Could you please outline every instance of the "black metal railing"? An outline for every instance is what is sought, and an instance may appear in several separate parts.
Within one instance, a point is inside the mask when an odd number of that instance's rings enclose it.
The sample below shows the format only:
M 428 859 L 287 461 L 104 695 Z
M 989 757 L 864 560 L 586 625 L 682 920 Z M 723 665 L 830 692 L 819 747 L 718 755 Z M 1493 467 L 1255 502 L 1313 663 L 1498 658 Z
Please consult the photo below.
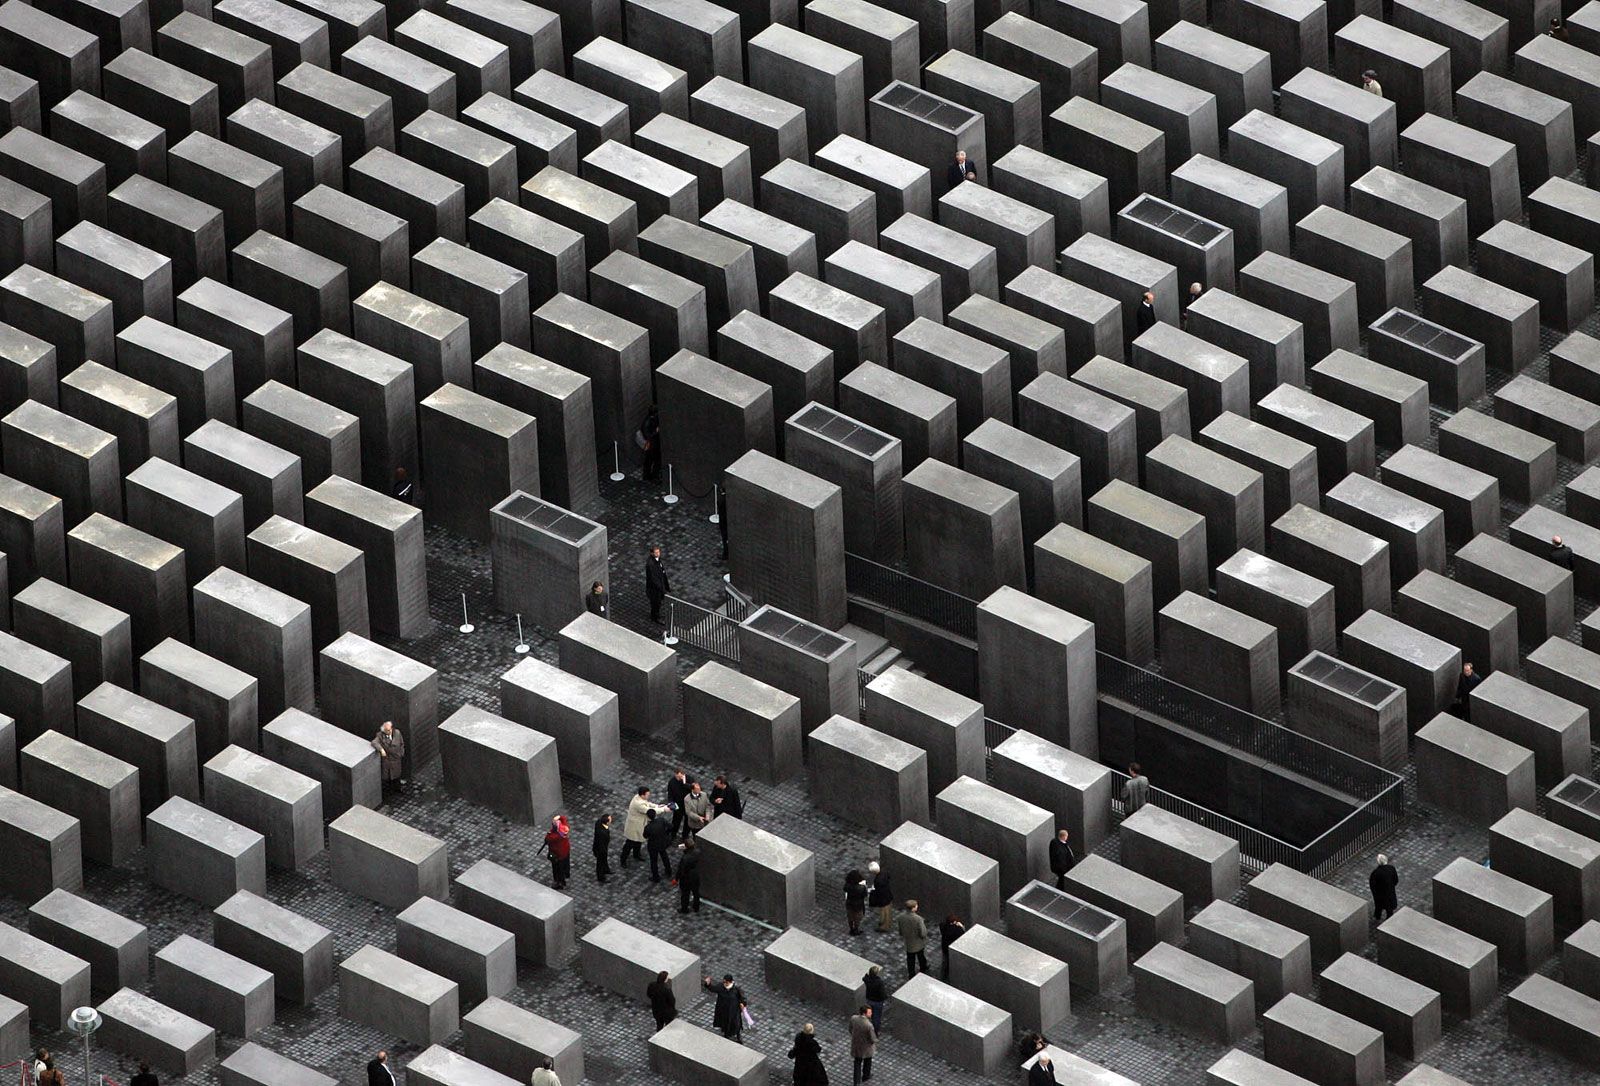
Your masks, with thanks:
M 665 600 L 667 607 L 667 636 L 711 654 L 738 663 L 740 658 L 737 634 L 739 621 L 722 610 L 711 610 L 670 595 Z
M 847 552 L 845 562 L 847 591 L 890 609 L 931 624 L 968 639 L 975 639 L 977 602 L 900 570 L 875 562 L 860 555 Z

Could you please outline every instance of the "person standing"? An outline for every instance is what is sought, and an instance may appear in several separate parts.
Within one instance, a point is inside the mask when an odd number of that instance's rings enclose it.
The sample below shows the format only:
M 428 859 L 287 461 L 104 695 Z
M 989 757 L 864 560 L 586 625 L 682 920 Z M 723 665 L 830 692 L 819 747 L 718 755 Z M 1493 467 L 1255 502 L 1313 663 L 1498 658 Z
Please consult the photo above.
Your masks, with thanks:
M 407 471 L 404 467 L 396 467 L 391 488 L 391 496 L 396 500 L 409 504 L 413 503 L 414 490 L 412 482 L 409 477 Z
M 1554 535 L 1551 540 L 1549 560 L 1562 568 L 1569 570 L 1573 570 L 1573 552 L 1571 547 L 1565 544 L 1563 538 L 1559 535 Z
M 649 819 L 643 832 L 650 861 L 652 882 L 659 882 L 661 878 L 658 869 L 658 861 L 669 879 L 674 875 L 668 850 L 673 838 L 671 826 L 663 811 L 656 809 L 649 812 Z
M 874 1033 L 881 1033 L 885 1019 L 885 1009 L 888 996 L 888 990 L 881 965 L 872 964 L 864 977 L 864 997 L 872 1013 L 871 1020 Z
M 1395 914 L 1398 908 L 1397 890 L 1398 882 L 1398 872 L 1386 854 L 1378 854 L 1376 866 L 1369 876 L 1369 886 L 1374 902 L 1375 920 L 1379 922 Z
M 367 1074 L 368 1086 L 396 1086 L 396 1080 L 392 1071 L 388 1066 L 388 1052 L 381 1049 L 367 1066 Z
M 662 971 L 657 974 L 656 979 L 647 986 L 646 995 L 651 1007 L 657 1031 L 669 1024 L 677 1017 L 675 993 L 671 985 L 668 972 Z
M 407 783 L 404 773 L 405 742 L 402 732 L 389 720 L 385 720 L 371 742 L 372 746 L 380 756 L 382 787 L 385 796 L 396 788 L 403 789 Z
M 828 1086 L 828 1076 L 821 1060 L 821 1044 L 816 1040 L 814 1023 L 806 1023 L 796 1036 L 793 1044 L 787 1055 L 794 1063 L 792 1078 L 793 1086 Z
M 1384 94 L 1382 86 L 1378 80 L 1375 71 L 1370 68 L 1362 72 L 1361 81 L 1362 89 L 1366 92 L 1382 98 Z
M 667 794 L 669 806 L 673 812 L 671 823 L 673 834 L 677 835 L 684 824 L 685 816 L 682 805 L 684 798 L 689 792 L 693 778 L 688 777 L 683 768 L 677 768 L 673 773 L 667 784 Z M 687 836 L 688 831 L 684 828 L 682 836 Z
M 853 869 L 846 874 L 844 882 L 844 898 L 849 934 L 854 935 L 863 935 L 861 925 L 865 915 L 868 890 L 864 877 L 859 870 Z
M 941 943 L 942 963 L 941 979 L 948 981 L 950 974 L 950 947 L 966 930 L 965 926 L 958 915 L 951 912 L 939 926 Z
M 1157 321 L 1155 306 L 1155 295 L 1153 291 L 1145 291 L 1136 310 L 1136 336 L 1151 328 Z
M 862 1005 L 855 1016 L 850 1019 L 851 1052 L 853 1063 L 853 1086 L 860 1086 L 871 1079 L 874 1054 L 877 1035 L 873 1027 L 871 1010 L 870 1006 Z
M 724 484 L 717 490 L 715 509 L 717 516 L 721 547 L 721 558 L 726 561 L 729 556 L 729 525 L 727 509 L 727 492 L 724 478 Z
M 553 1061 L 545 1059 L 540 1066 L 533 1071 L 530 1080 L 530 1086 L 561 1086 L 560 1080 L 553 1068 Z
M 597 819 L 594 829 L 593 850 L 596 868 L 595 872 L 596 882 L 605 883 L 610 873 L 609 860 L 609 848 L 613 818 L 609 812 Z
M 878 932 L 888 932 L 892 930 L 894 896 L 889 875 L 881 870 L 878 862 L 874 861 L 869 864 L 869 873 L 874 877 L 868 899 L 868 906 L 878 910 Z
M 691 899 L 693 911 L 698 912 L 701 907 L 701 878 L 699 867 L 703 856 L 692 838 L 683 842 L 677 877 L 679 892 L 679 912 L 685 914 L 690 911 Z
M 585 608 L 588 613 L 595 614 L 603 618 L 607 618 L 609 613 L 608 598 L 603 583 L 599 581 L 594 581 L 590 591 L 585 597 Z
M 651 621 L 661 624 L 660 611 L 663 600 L 670 591 L 670 581 L 662 563 L 662 551 L 659 545 L 651 546 L 645 565 L 645 586 L 651 612 Z
M 553 887 L 558 890 L 564 889 L 570 875 L 570 826 L 565 815 L 558 814 L 552 818 L 551 828 L 544 837 L 544 845 L 548 852 L 552 873 Z
M 1149 783 L 1147 778 L 1143 776 L 1140 764 L 1135 762 L 1130 765 L 1128 770 L 1129 778 L 1124 788 L 1123 798 L 1124 802 L 1124 817 L 1130 817 L 1149 802 Z
M 1199 282 L 1192 282 L 1189 286 L 1187 294 L 1183 302 L 1180 318 L 1180 324 L 1186 324 L 1191 306 L 1200 298 L 1204 291 L 1203 285 Z
M 715 778 L 711 795 L 712 817 L 726 815 L 736 818 L 742 818 L 744 811 L 741 797 L 736 787 L 732 785 L 724 774 L 718 774 Z
M 1077 857 L 1069 842 L 1070 833 L 1067 829 L 1061 827 L 1049 845 L 1049 860 L 1051 872 L 1056 876 L 1056 889 L 1065 889 L 1065 875 L 1077 863 Z
M 947 167 L 947 189 L 953 189 L 964 182 L 977 180 L 976 168 L 977 162 L 968 158 L 966 150 L 957 150 L 954 159 Z
M 1474 670 L 1474 664 L 1470 661 L 1465 661 L 1458 682 L 1456 705 L 1461 719 L 1470 721 L 1471 704 L 1470 697 L 1473 691 L 1483 681 L 1483 676 Z
M 897 923 L 897 931 L 903 943 L 906 957 L 908 980 L 916 975 L 918 971 L 928 972 L 925 952 L 927 937 L 927 926 L 925 920 L 919 915 L 919 903 L 914 899 L 908 899 Z
M 684 815 L 683 837 L 686 839 L 702 830 L 710 821 L 712 812 L 710 798 L 702 789 L 699 781 L 691 781 L 689 789 L 684 798 L 681 805 Z
M 1040 1050 L 1028 1073 L 1027 1086 L 1054 1086 L 1057 1082 L 1052 1063 L 1047 1050 Z
M 158 1080 L 147 1062 L 141 1061 L 139 1065 L 139 1071 L 129 1081 L 129 1086 L 159 1086 Z
M 647 786 L 640 786 L 636 794 L 629 802 L 624 827 L 624 844 L 620 854 L 619 863 L 624 869 L 630 856 L 637 860 L 643 860 L 644 831 L 653 814 L 653 808 L 649 802 L 650 790 Z
M 659 479 L 661 460 L 661 441 L 659 411 L 655 404 L 651 404 L 635 438 L 642 452 L 641 476 L 644 481 L 655 481 Z
M 53 1058 L 47 1054 L 40 1063 L 42 1063 L 42 1069 L 36 1076 L 36 1086 L 66 1086 L 64 1077 L 61 1071 L 55 1066 Z
M 741 989 L 736 985 L 732 974 L 725 974 L 720 983 L 714 982 L 710 976 L 703 977 L 703 987 L 715 996 L 712 1026 L 730 1040 L 739 1041 L 742 1035 L 743 1015 L 746 1005 Z

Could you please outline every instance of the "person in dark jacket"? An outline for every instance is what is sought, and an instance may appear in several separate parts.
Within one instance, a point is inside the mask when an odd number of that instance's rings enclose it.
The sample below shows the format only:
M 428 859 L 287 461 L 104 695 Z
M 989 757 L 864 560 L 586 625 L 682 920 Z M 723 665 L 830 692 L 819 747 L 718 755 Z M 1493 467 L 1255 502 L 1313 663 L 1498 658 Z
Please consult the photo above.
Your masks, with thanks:
M 1065 889 L 1065 875 L 1077 863 L 1077 856 L 1069 842 L 1070 833 L 1066 828 L 1058 829 L 1055 839 L 1049 843 L 1049 860 L 1051 872 L 1056 875 L 1056 889 Z
M 608 606 L 609 598 L 601 581 L 594 581 L 590 591 L 585 597 L 585 608 L 587 612 L 606 618 L 610 615 Z
M 736 787 L 731 784 L 725 775 L 717 774 L 711 794 L 713 818 L 726 815 L 741 819 L 744 811 L 741 797 Z
M 651 548 L 645 564 L 645 585 L 653 622 L 661 624 L 660 611 L 662 602 L 671 589 L 670 582 L 663 565 L 661 547 L 657 545 Z
M 1369 876 L 1369 884 L 1375 907 L 1375 919 L 1380 922 L 1397 911 L 1398 907 L 1397 891 L 1398 881 L 1397 870 L 1386 855 L 1380 854 L 1377 858 L 1377 865 Z
M 592 850 L 595 858 L 597 882 L 605 883 L 610 873 L 609 860 L 609 848 L 613 816 L 608 813 L 600 817 L 595 824 Z
M 950 913 L 940 925 L 941 948 L 942 956 L 942 970 L 941 979 L 948 981 L 950 973 L 950 947 L 966 930 L 965 926 L 957 914 Z
M 552 870 L 552 882 L 555 889 L 560 890 L 564 888 L 570 875 L 570 826 L 565 815 L 557 815 L 552 818 L 551 827 L 544 838 L 544 847 L 547 848 Z
M 396 467 L 391 489 L 392 498 L 412 505 L 414 492 L 413 485 L 404 467 Z
M 1041 1049 L 1033 1066 L 1028 1069 L 1027 1086 L 1055 1086 L 1057 1081 L 1053 1068 L 1053 1063 L 1050 1059 L 1047 1051 Z
M 692 902 L 693 911 L 698 912 L 701 907 L 701 878 L 699 870 L 702 855 L 692 838 L 683 842 L 677 877 L 679 889 L 679 913 L 688 913 Z
M 669 851 L 673 838 L 671 825 L 662 810 L 657 809 L 652 811 L 644 830 L 645 840 L 651 866 L 651 882 L 660 882 L 659 866 L 664 867 L 666 876 L 671 879 L 673 872 Z
M 806 1023 L 797 1035 L 793 1044 L 787 1055 L 794 1063 L 792 1078 L 794 1086 L 828 1086 L 828 1077 L 821 1060 L 821 1044 L 816 1040 L 814 1023 Z
M 674 835 L 688 836 L 683 807 L 683 802 L 690 790 L 690 785 L 695 781 L 680 767 L 674 771 L 667 784 L 667 794 L 672 813 L 671 827 Z
M 1573 552 L 1571 547 L 1565 544 L 1563 539 L 1560 535 L 1552 536 L 1549 557 L 1550 561 L 1567 570 L 1573 570 Z
M 880 1033 L 883 1027 L 885 1009 L 888 996 L 887 984 L 881 966 L 873 964 L 864 977 L 864 996 L 872 1012 L 871 1020 L 875 1034 Z
M 1470 698 L 1471 692 L 1483 681 L 1483 676 L 1475 670 L 1474 665 L 1471 661 L 1464 661 L 1458 684 L 1457 697 L 1455 706 L 1461 719 L 1469 721 L 1471 708 Z
M 887 932 L 892 931 L 894 896 L 889 874 L 881 871 L 878 863 L 874 861 L 868 867 L 873 879 L 868 898 L 868 906 L 878 910 L 878 931 Z
M 703 987 L 715 995 L 712 1026 L 730 1040 L 740 1041 L 743 1025 L 743 1013 L 746 1003 L 741 990 L 734 982 L 733 974 L 725 974 L 720 982 L 714 982 L 710 976 L 703 977 Z
M 1155 294 L 1151 291 L 1145 291 L 1136 312 L 1136 335 L 1140 334 L 1152 327 L 1157 321 L 1155 306 Z
M 976 181 L 977 177 L 976 171 L 977 163 L 969 158 L 965 150 L 958 150 L 953 161 L 947 166 L 947 188 L 952 189 L 967 181 Z
M 864 877 L 859 870 L 853 869 L 845 875 L 844 886 L 844 895 L 849 933 L 853 935 L 863 935 L 861 924 L 865 914 L 868 890 Z
M 872 1009 L 864 1004 L 850 1020 L 851 1052 L 853 1063 L 853 1086 L 860 1086 L 871 1079 L 877 1033 L 873 1026 Z
M 657 1030 L 662 1029 L 677 1017 L 675 994 L 670 983 L 669 974 L 664 970 L 657 974 L 656 979 L 647 986 L 646 995 L 651 1007 Z
M 396 1080 L 391 1070 L 388 1066 L 388 1053 L 384 1051 L 379 1051 L 376 1056 L 367 1066 L 367 1074 L 368 1086 L 395 1086 Z
M 636 436 L 636 440 L 640 446 L 642 454 L 642 478 L 646 481 L 655 481 L 659 479 L 661 460 L 661 439 L 658 407 L 652 403 Z
M 141 1061 L 139 1065 L 139 1072 L 129 1080 L 129 1086 L 160 1086 L 157 1077 L 151 1070 L 148 1063 Z
M 405 776 L 405 761 L 406 747 L 403 733 L 389 720 L 385 720 L 371 741 L 371 746 L 380 755 L 381 788 L 385 795 L 395 788 L 404 788 L 407 782 Z

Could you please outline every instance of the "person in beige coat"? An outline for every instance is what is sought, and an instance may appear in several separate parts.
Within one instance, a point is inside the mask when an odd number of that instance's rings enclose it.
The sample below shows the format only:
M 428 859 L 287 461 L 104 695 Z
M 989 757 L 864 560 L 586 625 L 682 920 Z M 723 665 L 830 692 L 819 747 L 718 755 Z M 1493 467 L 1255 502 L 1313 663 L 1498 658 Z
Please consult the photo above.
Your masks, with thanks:
M 709 823 L 711 816 L 710 796 L 703 791 L 698 781 L 693 781 L 682 801 L 682 807 L 685 818 L 683 832 L 685 838 L 700 831 Z
M 650 790 L 647 786 L 640 786 L 636 794 L 629 802 L 624 827 L 624 841 L 618 865 L 625 868 L 630 855 L 637 860 L 643 861 L 644 830 L 650 819 L 655 806 L 649 802 Z

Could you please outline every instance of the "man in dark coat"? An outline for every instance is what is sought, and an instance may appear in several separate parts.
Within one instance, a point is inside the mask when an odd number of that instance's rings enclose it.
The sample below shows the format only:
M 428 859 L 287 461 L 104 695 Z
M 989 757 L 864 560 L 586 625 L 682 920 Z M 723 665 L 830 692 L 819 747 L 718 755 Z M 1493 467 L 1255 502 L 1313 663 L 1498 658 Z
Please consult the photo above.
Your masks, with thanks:
M 680 858 L 677 877 L 679 889 L 679 913 L 686 913 L 690 912 L 691 902 L 694 911 L 700 911 L 701 903 L 700 895 L 701 879 L 699 868 L 702 856 L 692 837 L 681 845 L 682 854 Z
M 787 1056 L 794 1061 L 792 1079 L 794 1086 L 828 1086 L 829 1079 L 821 1059 L 821 1047 L 815 1036 L 815 1025 L 807 1022 L 796 1038 Z
M 645 577 L 646 591 L 651 611 L 651 621 L 661 623 L 660 612 L 662 601 L 670 591 L 670 582 L 663 565 L 661 547 L 658 545 L 651 548 L 645 564 Z
M 661 442 L 659 412 L 656 405 L 652 403 L 638 432 L 637 438 L 642 452 L 642 478 L 646 481 L 655 481 L 659 479 L 661 459 Z
M 673 872 L 668 851 L 672 841 L 672 828 L 663 811 L 654 810 L 644 830 L 644 834 L 651 865 L 651 882 L 659 882 L 658 862 L 665 870 L 667 877 L 672 878 Z
M 609 617 L 608 598 L 603 583 L 595 580 L 590 591 L 585 597 L 585 608 L 588 613 L 596 614 L 603 618 Z
M 367 1066 L 367 1078 L 368 1086 L 395 1086 L 396 1080 L 392 1072 L 387 1065 L 388 1055 L 386 1051 L 379 1051 L 376 1056 Z
M 877 1032 L 873 1029 L 872 1008 L 863 1004 L 850 1020 L 851 1050 L 853 1062 L 853 1086 L 860 1086 L 871 1079 Z
M 1029 1069 L 1027 1081 L 1027 1086 L 1055 1086 L 1057 1080 L 1047 1051 L 1039 1051 L 1036 1061 Z
M 711 795 L 713 818 L 723 815 L 729 815 L 736 818 L 742 818 L 743 810 L 742 800 L 738 791 L 728 780 L 725 775 L 720 774 L 716 776 Z
M 667 796 L 672 809 L 671 825 L 674 835 L 687 836 L 686 821 L 683 803 L 690 790 L 690 785 L 695 781 L 680 767 L 674 771 L 667 785 Z
M 1550 561 L 1567 570 L 1573 570 L 1573 552 L 1571 547 L 1565 544 L 1561 536 L 1557 535 L 1552 537 L 1549 557 Z
M 1049 843 L 1049 859 L 1051 872 L 1056 875 L 1056 888 L 1065 889 L 1065 874 L 1077 863 L 1077 857 L 1069 842 L 1069 831 L 1063 828 L 1058 830 L 1056 837 Z
M 664 970 L 657 974 L 656 979 L 647 986 L 646 993 L 658 1031 L 674 1020 L 677 1016 L 675 994 L 670 983 L 669 974 Z
M 1458 683 L 1457 697 L 1455 706 L 1461 718 L 1470 721 L 1470 713 L 1471 707 L 1470 698 L 1471 692 L 1483 681 L 1483 676 L 1475 670 L 1474 665 L 1471 661 L 1465 661 L 1462 670 Z
M 404 787 L 406 783 L 404 775 L 405 742 L 402 732 L 389 721 L 384 721 L 370 744 L 380 755 L 382 790 L 386 793 L 397 787 Z
M 1386 855 L 1380 854 L 1377 858 L 1377 865 L 1369 876 L 1369 885 L 1374 902 L 1376 920 L 1381 921 L 1395 913 L 1398 908 L 1397 892 L 1398 878 L 1397 870 Z
M 605 883 L 610 873 L 609 860 L 609 847 L 613 817 L 609 812 L 597 820 L 594 827 L 593 852 L 595 858 L 597 882 Z
M 1156 295 L 1151 291 L 1145 291 L 1136 312 L 1136 335 L 1140 334 L 1152 327 L 1157 322 L 1157 318 L 1154 304 Z
M 708 976 L 703 979 L 703 988 L 715 994 L 715 1001 L 712 1026 L 729 1039 L 739 1041 L 742 1033 L 743 1019 L 742 1013 L 746 1005 L 741 989 L 735 985 L 732 974 L 725 974 L 720 983 L 715 982 Z
M 976 169 L 977 163 L 969 159 L 965 150 L 958 150 L 954 159 L 947 168 L 947 188 L 952 189 L 967 181 L 973 181 L 977 179 Z

